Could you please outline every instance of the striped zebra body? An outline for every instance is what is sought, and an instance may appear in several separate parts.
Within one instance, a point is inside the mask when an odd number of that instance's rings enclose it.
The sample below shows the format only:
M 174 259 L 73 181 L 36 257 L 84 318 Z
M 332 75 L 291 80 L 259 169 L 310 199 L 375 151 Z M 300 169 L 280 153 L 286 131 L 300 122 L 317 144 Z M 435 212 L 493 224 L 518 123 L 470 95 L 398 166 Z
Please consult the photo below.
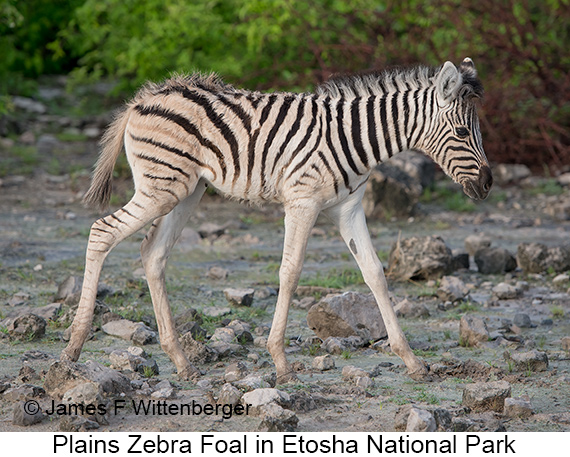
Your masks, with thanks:
M 62 357 L 77 360 L 91 323 L 97 282 L 105 256 L 121 240 L 154 220 L 141 250 L 163 347 L 183 375 L 192 375 L 195 371 L 181 351 L 172 320 L 164 283 L 164 270 L 169 252 L 208 184 L 232 198 L 254 203 L 279 202 L 284 205 L 286 231 L 280 277 L 280 292 L 268 345 L 280 378 L 292 375 L 282 349 L 289 303 L 298 281 L 309 233 L 320 211 L 325 211 L 338 226 L 376 298 L 387 327 L 392 348 L 403 359 L 411 373 L 425 373 L 425 367 L 411 352 L 390 306 L 382 267 L 375 254 L 366 227 L 361 204 L 364 187 L 373 166 L 404 150 L 419 150 L 431 155 L 452 178 L 463 185 L 465 193 L 474 198 L 484 198 L 490 189 L 491 175 L 483 150 L 473 99 L 483 93 L 472 62 L 466 59 L 458 69 L 449 62 L 438 69 L 422 68 L 333 79 L 319 87 L 314 94 L 275 93 L 267 94 L 236 89 L 213 76 L 177 76 L 161 84 L 149 84 L 140 91 L 117 118 L 103 138 L 103 150 L 84 201 L 105 206 L 110 196 L 112 170 L 117 157 L 124 145 L 135 183 L 135 196 L 125 207 L 94 223 L 90 234 L 84 287 L 70 342 Z

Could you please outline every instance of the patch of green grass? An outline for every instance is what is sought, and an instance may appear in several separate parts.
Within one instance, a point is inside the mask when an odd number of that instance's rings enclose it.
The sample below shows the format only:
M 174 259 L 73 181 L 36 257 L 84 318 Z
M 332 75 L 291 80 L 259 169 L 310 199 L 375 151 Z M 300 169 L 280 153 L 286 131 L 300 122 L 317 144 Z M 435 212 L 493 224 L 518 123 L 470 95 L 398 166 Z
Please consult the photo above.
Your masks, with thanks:
M 347 360 L 351 358 L 352 356 L 352 355 L 351 351 L 347 350 L 343 350 L 341 354 L 341 357 Z
M 535 187 L 527 190 L 527 193 L 534 196 L 542 194 L 549 196 L 553 196 L 560 195 L 564 192 L 564 188 L 553 178 L 551 178 L 543 181 Z
M 39 164 L 40 160 L 36 146 L 27 146 L 15 145 L 6 151 L 2 151 L 2 159 L 0 162 L 0 177 L 11 175 L 31 175 Z
M 312 286 L 341 289 L 348 286 L 364 284 L 364 280 L 360 271 L 352 268 L 346 268 L 340 271 L 334 268 L 323 274 L 319 271 L 315 277 L 302 279 L 300 285 Z
M 418 392 L 414 398 L 415 401 L 427 403 L 431 405 L 435 405 L 440 404 L 440 401 L 438 397 L 432 393 L 427 392 L 425 388 L 423 387 L 414 387 L 414 390 L 418 391 Z
M 470 301 L 466 301 L 462 303 L 458 306 L 458 310 L 464 313 L 477 311 L 479 310 L 479 306 L 475 304 Z
M 455 189 L 450 188 L 445 185 L 435 185 L 434 187 L 426 188 L 420 198 L 420 202 L 425 203 L 437 203 L 443 205 L 447 210 L 458 212 L 475 212 L 476 206 L 460 189 L 454 188 Z
M 63 142 L 82 142 L 87 140 L 88 138 L 85 134 L 81 133 L 67 132 L 61 132 L 56 135 L 57 139 Z
M 554 306 L 550 308 L 550 309 L 553 319 L 562 319 L 564 316 L 564 310 L 561 306 L 557 305 Z

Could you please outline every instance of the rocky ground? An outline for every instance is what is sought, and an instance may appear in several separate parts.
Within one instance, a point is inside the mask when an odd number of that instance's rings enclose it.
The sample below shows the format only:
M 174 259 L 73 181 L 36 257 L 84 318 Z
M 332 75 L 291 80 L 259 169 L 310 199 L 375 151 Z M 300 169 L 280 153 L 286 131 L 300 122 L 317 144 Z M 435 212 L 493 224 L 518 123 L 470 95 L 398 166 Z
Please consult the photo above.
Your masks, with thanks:
M 420 184 L 416 174 L 426 164 L 417 157 L 378 171 L 372 179 L 366 202 L 373 242 L 388 270 L 393 301 L 413 349 L 430 367 L 430 376 L 422 380 L 410 380 L 400 359 L 390 352 L 379 315 L 338 231 L 321 219 L 313 231 L 301 282 L 290 315 L 286 341 L 288 356 L 297 371 L 298 382 L 276 385 L 273 364 L 265 348 L 278 288 L 277 275 L 282 243 L 282 212 L 278 207 L 252 208 L 207 194 L 172 254 L 167 273 L 169 294 L 185 351 L 204 374 L 193 381 L 181 381 L 158 343 L 155 320 L 138 253 L 144 231 L 123 242 L 110 255 L 103 270 L 92 338 L 87 342 L 78 364 L 58 363 L 77 302 L 88 230 L 98 214 L 81 206 L 80 196 L 88 184 L 88 170 L 95 159 L 96 140 L 103 122 L 100 117 L 64 120 L 47 112 L 29 112 L 39 121 L 24 123 L 21 133 L 2 138 L 0 185 L 0 430 L 243 431 L 267 430 L 334 431 L 448 430 L 463 431 L 570 431 L 570 184 L 567 173 L 555 178 L 532 177 L 525 168 L 494 166 L 498 183 L 488 201 L 472 204 L 442 176 Z M 118 206 L 129 194 L 130 185 L 120 162 L 113 205 Z M 193 405 L 195 415 L 142 410 L 150 406 Z M 399 202 L 394 208 L 381 199 L 386 192 Z M 242 404 L 252 405 L 245 415 Z

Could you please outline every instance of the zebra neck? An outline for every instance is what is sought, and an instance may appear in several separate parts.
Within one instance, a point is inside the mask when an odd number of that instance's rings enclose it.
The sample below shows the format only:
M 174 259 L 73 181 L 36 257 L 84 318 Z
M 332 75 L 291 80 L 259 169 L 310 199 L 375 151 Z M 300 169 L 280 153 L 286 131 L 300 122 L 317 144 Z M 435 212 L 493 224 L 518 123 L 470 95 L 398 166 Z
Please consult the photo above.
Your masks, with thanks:
M 342 150 L 346 159 L 348 166 L 358 175 L 364 174 L 378 164 L 387 160 L 400 152 L 414 148 L 408 135 L 409 115 L 410 110 L 406 95 L 397 92 L 392 94 L 367 96 L 348 99 L 341 98 L 330 101 L 330 108 L 326 110 L 326 116 L 325 125 L 337 131 L 336 139 L 327 134 L 327 142 L 332 149 Z M 335 140 L 339 143 L 334 146 Z

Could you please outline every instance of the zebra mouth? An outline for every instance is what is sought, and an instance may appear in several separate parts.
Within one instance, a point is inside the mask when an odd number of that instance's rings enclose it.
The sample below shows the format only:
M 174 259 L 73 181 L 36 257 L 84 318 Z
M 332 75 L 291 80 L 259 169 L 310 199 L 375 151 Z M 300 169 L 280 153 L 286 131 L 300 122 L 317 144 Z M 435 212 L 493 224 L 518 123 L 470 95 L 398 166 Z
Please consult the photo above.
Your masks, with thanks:
M 463 186 L 464 193 L 471 198 L 475 200 L 481 200 L 485 199 L 488 195 L 491 189 L 493 181 L 492 175 L 491 171 L 489 167 L 485 165 L 480 169 L 479 173 L 479 177 L 477 179 L 469 180 L 464 181 Z

